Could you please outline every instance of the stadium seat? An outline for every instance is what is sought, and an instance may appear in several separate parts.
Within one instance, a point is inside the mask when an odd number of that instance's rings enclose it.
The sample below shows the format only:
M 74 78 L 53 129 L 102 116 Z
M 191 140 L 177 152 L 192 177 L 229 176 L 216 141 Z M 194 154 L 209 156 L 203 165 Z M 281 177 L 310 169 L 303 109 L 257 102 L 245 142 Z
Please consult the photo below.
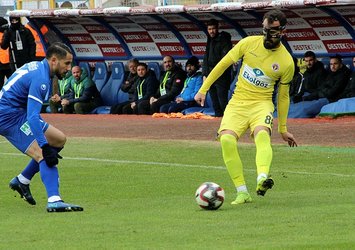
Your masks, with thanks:
M 117 104 L 126 100 L 128 100 L 128 94 L 123 92 L 124 93 L 120 93 L 120 87 L 124 80 L 124 76 L 125 72 L 124 70 L 124 66 L 122 62 L 114 62 L 111 67 L 112 72 L 109 78 L 102 88 L 100 92 L 103 102 L 103 106 L 97 108 L 91 113 L 100 114 L 108 114 L 111 106 Z M 123 94 L 127 94 L 127 98 L 125 95 Z
M 327 105 L 330 102 L 325 98 L 321 98 L 321 99 L 310 101 L 304 101 L 296 103 L 291 103 L 289 108 L 288 117 L 289 118 L 313 118 L 317 116 L 320 112 L 323 106 Z M 277 111 L 275 110 L 274 114 L 274 118 L 277 118 Z
M 91 79 L 92 77 L 92 73 L 89 65 L 88 62 L 81 61 L 83 62 L 80 62 L 78 66 L 83 69 L 85 69 L 88 74 L 90 77 Z
M 191 107 L 184 110 L 181 112 L 185 115 L 193 113 L 198 112 L 208 115 L 213 116 L 215 116 L 215 112 L 213 107 L 211 98 L 209 93 L 207 93 L 204 107 Z
M 148 69 L 152 70 L 152 72 L 153 70 L 155 74 L 157 79 L 159 80 L 160 79 L 160 75 L 161 71 L 160 66 L 158 62 L 150 62 L 146 65 L 148 65 Z
M 322 108 L 319 114 L 319 116 L 328 116 L 335 117 L 349 115 L 355 115 L 355 97 L 351 97 L 353 98 L 347 98 L 341 99 L 336 102 L 331 103 L 324 106 Z
M 355 70 L 352 62 L 352 57 L 345 57 L 347 58 L 343 58 L 343 60 L 342 60 L 344 65 L 348 67 L 351 71 L 354 71 Z
M 99 92 L 101 92 L 102 89 L 106 82 L 108 78 L 108 73 L 107 66 L 105 62 L 97 62 L 95 65 L 95 71 L 93 76 L 92 79 L 95 83 Z

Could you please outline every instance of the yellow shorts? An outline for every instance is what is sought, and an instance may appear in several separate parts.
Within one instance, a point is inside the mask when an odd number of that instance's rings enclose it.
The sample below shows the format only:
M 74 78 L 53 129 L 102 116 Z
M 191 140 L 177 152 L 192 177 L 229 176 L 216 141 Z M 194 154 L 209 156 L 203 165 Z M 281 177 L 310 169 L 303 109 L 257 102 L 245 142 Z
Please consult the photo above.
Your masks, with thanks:
M 272 132 L 273 120 L 274 104 L 270 101 L 236 101 L 231 99 L 226 108 L 221 123 L 218 134 L 224 130 L 232 130 L 237 134 L 239 138 L 245 133 L 248 128 L 250 128 L 250 133 L 252 134 L 256 126 L 263 126 L 269 128 Z

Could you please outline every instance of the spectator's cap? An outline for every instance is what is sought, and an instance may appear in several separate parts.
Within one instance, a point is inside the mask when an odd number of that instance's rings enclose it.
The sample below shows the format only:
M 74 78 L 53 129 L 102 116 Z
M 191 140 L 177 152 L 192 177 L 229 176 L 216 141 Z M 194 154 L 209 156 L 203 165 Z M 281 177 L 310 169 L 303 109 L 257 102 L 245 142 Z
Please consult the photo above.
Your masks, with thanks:
M 189 58 L 186 63 L 186 66 L 189 65 L 195 66 L 195 68 L 199 69 L 199 65 L 200 66 L 198 58 L 195 56 L 193 56 Z
M 8 22 L 5 18 L 1 17 L 0 18 L 0 26 L 8 24 Z
M 15 20 L 17 20 L 17 22 L 21 22 L 21 18 L 19 17 L 10 17 L 10 23 L 14 21 Z

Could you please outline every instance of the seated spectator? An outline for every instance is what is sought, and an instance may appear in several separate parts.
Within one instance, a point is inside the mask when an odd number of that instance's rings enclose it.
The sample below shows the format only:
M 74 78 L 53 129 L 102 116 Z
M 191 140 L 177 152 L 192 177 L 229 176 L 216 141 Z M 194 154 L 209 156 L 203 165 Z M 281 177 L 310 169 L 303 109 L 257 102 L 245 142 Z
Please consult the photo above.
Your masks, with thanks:
M 145 101 L 149 101 L 151 96 L 156 92 L 159 85 L 159 83 L 154 72 L 154 71 L 148 69 L 147 63 L 139 63 L 137 67 L 137 71 L 138 77 L 135 82 L 134 87 L 135 91 L 134 92 L 134 96 L 133 100 L 129 103 L 123 106 L 122 110 L 122 114 L 145 114 L 138 108 L 140 102 Z
M 186 62 L 186 67 L 187 77 L 184 83 L 184 87 L 180 94 L 176 97 L 175 101 L 167 104 L 162 105 L 160 108 L 160 113 L 170 113 L 179 112 L 187 108 L 197 106 L 201 106 L 194 101 L 194 97 L 197 93 L 203 82 L 202 73 L 198 71 L 200 67 L 199 61 L 197 57 L 193 56 Z
M 303 75 L 304 78 L 303 85 L 299 98 L 294 98 L 293 101 L 295 103 L 302 101 L 310 101 L 319 99 L 320 97 L 321 86 L 326 76 L 327 72 L 324 67 L 324 64 L 316 59 L 315 53 L 311 51 L 307 51 L 304 56 L 304 61 L 307 68 Z
M 134 96 L 135 88 L 134 84 L 138 77 L 137 72 L 137 67 L 139 63 L 138 59 L 133 58 L 128 61 L 128 67 L 129 71 L 125 73 L 125 81 L 120 87 L 123 92 L 128 93 L 129 97 L 128 96 L 128 101 L 114 105 L 112 106 L 110 110 L 110 114 L 122 114 L 122 109 L 125 105 L 130 104 L 133 100 L 134 102 Z
M 62 107 L 61 103 L 62 99 L 63 96 L 69 94 L 70 90 L 71 90 L 70 85 L 73 77 L 71 71 L 68 71 L 66 75 L 63 79 L 59 80 L 58 78 L 54 78 L 53 81 L 53 94 L 49 101 L 49 105 L 51 113 L 55 113 L 62 112 Z
M 88 75 L 86 71 L 82 69 L 78 66 L 74 66 L 72 69 L 72 73 L 73 77 L 70 86 L 71 91 L 67 94 L 63 95 L 61 103 L 63 110 L 63 112 L 67 114 L 75 112 L 77 114 L 85 114 L 89 113 L 97 107 L 102 103 L 101 99 L 100 94 L 97 89 L 96 86 Z
M 303 75 L 300 71 L 300 69 L 298 65 L 298 62 L 296 58 L 292 58 L 294 59 L 294 63 L 295 69 L 293 78 L 290 84 L 290 88 L 289 92 L 291 103 L 292 103 L 296 102 L 294 100 L 297 102 L 302 99 L 302 97 L 304 93 L 303 83 L 304 79 Z
M 348 68 L 342 63 L 342 59 L 340 55 L 338 55 L 330 57 L 330 70 L 326 77 L 324 82 L 322 85 L 321 94 L 329 100 L 329 102 L 334 102 L 340 99 L 341 99 L 342 96 L 350 77 L 351 72 L 349 68 Z
M 351 75 L 350 76 L 349 80 L 342 94 L 341 93 L 341 98 L 350 98 L 355 97 L 355 57 L 353 57 L 352 60 L 354 68 L 354 69 Z
M 175 97 L 180 93 L 183 88 L 183 84 L 186 78 L 186 72 L 181 69 L 175 62 L 174 58 L 171 56 L 165 56 L 163 60 L 163 64 L 165 71 L 163 74 L 161 74 L 159 89 L 158 90 L 153 97 L 150 98 L 150 100 L 140 102 L 138 108 L 142 114 L 151 114 L 158 113 L 161 106 L 175 100 Z

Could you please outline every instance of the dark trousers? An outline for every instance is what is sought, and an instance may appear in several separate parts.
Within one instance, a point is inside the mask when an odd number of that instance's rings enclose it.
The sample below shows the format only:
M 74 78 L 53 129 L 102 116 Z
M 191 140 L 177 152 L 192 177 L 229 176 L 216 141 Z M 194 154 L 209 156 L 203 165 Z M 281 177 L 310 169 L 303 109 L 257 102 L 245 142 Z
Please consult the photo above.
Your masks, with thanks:
M 217 82 L 211 86 L 209 90 L 209 94 L 210 94 L 214 110 L 215 110 L 215 116 L 218 117 L 222 117 L 225 109 L 228 103 L 228 97 L 229 85 L 225 84 L 217 83 Z
M 141 101 L 138 105 L 138 114 L 150 114 L 159 113 L 160 111 L 160 107 L 165 104 L 167 104 L 171 102 L 171 100 L 165 100 L 159 99 L 151 105 L 149 100 L 145 100 Z
M 63 113 L 68 114 L 70 114 L 74 112 L 77 114 L 87 114 L 94 110 L 97 106 L 98 107 L 97 103 L 93 101 L 89 101 L 91 102 L 76 102 L 78 103 L 68 105 L 63 107 Z
M 2 88 L 5 82 L 5 76 L 8 80 L 10 76 L 11 76 L 12 72 L 10 68 L 6 68 L 8 69 L 1 69 L 0 72 L 0 89 Z
M 126 105 L 132 103 L 129 101 L 128 101 L 118 104 L 112 106 L 110 110 L 110 114 L 122 114 L 123 107 Z
M 176 103 L 178 102 L 173 102 L 166 104 L 162 105 L 160 108 L 160 113 L 174 113 L 183 111 L 185 109 L 196 106 L 200 106 L 194 101 L 183 101 L 185 102 Z

